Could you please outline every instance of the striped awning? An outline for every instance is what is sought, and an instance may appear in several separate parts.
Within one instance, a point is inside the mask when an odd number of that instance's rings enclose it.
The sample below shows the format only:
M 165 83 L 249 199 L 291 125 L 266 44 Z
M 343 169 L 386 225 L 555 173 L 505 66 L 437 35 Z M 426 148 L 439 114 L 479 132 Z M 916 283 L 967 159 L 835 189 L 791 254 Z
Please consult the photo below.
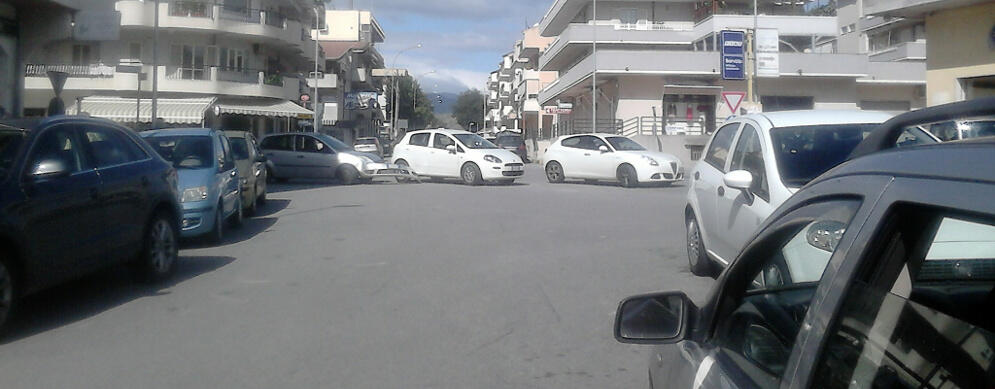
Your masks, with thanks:
M 142 99 L 138 101 L 134 98 L 127 98 L 103 96 L 92 96 L 83 98 L 80 103 L 82 113 L 95 117 L 103 118 L 122 123 L 134 123 L 136 119 L 136 108 L 139 112 L 138 120 L 143 123 L 152 123 L 151 113 L 152 107 L 151 99 Z M 215 102 L 216 98 L 211 97 L 207 98 L 165 99 L 157 99 L 157 116 L 165 123 L 200 124 L 204 123 L 205 114 Z M 69 103 L 66 108 L 67 114 L 72 115 L 78 114 L 76 104 Z
M 306 119 L 312 119 L 314 115 L 312 111 L 306 109 L 292 102 L 285 100 L 272 103 L 246 102 L 227 102 L 219 103 L 216 108 L 218 114 L 232 114 L 251 115 L 275 117 L 288 117 Z

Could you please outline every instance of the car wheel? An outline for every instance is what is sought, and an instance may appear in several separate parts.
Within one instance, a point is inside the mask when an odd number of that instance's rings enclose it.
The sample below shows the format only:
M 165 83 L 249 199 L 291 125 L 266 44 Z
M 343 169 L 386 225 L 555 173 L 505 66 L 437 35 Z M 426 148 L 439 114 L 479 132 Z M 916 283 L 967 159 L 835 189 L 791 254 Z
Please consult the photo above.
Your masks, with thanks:
M 216 244 L 221 242 L 223 240 L 224 230 L 224 223 L 225 221 L 223 215 L 223 204 L 219 201 L 215 214 L 215 223 L 214 228 L 211 232 L 208 237 L 209 241 Z
M 635 168 L 628 164 L 620 165 L 617 171 L 617 178 L 621 186 L 627 188 L 634 188 L 639 184 Z
M 545 168 L 546 172 L 547 180 L 551 183 L 561 183 L 565 180 L 562 167 L 557 161 L 552 161 L 547 163 Z
M 263 206 L 266 204 L 267 200 L 267 193 L 264 191 L 263 193 L 259 194 L 256 201 L 258 205 Z
M 475 186 L 481 185 L 483 181 L 479 167 L 473 162 L 468 163 L 464 164 L 461 170 L 461 176 L 464 183 L 468 185 Z
M 353 185 L 359 181 L 359 171 L 352 165 L 347 164 L 342 166 L 338 169 L 337 176 L 341 183 L 345 185 Z
M 252 216 L 256 215 L 258 208 L 258 201 L 256 200 L 251 200 L 247 209 L 245 216 Z M 254 198 L 258 200 L 258 196 Z M 258 188 L 256 190 L 258 194 Z
M 0 334 L 2 334 L 15 308 L 17 293 L 17 283 L 9 266 L 6 258 L 0 258 Z
M 166 213 L 160 211 L 152 220 L 147 229 L 143 248 L 138 259 L 134 262 L 134 269 L 141 280 L 149 282 L 156 282 L 166 279 L 174 273 L 178 256 L 177 228 L 173 219 Z
M 692 212 L 686 219 L 687 243 L 687 251 L 689 263 L 689 267 L 692 274 L 703 277 L 711 276 L 712 272 L 712 268 L 711 263 L 707 256 L 704 246 L 702 242 L 700 230 L 696 218 Z
M 231 224 L 231 226 L 237 228 L 242 226 L 244 219 L 244 215 L 240 197 L 235 207 L 235 212 L 231 215 L 229 220 Z

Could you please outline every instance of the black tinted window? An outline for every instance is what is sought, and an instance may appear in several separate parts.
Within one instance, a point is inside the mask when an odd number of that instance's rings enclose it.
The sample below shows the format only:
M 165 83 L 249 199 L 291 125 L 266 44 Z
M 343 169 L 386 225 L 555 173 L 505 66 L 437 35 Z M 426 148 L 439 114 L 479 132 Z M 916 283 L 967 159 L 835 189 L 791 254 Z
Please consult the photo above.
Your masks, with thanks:
M 760 197 L 769 201 L 769 192 L 762 147 L 760 138 L 755 128 L 749 124 L 745 124 L 735 148 L 730 166 L 730 171 L 741 170 L 745 170 L 751 173 L 753 180 L 751 190 Z
M 581 148 L 580 143 L 581 137 L 571 137 L 562 140 L 561 145 L 565 147 L 577 148 Z
M 314 138 L 309 136 L 302 135 L 298 135 L 296 141 L 296 145 L 295 147 L 297 151 L 316 153 L 327 153 L 331 151 L 325 144 Z
M 250 158 L 250 146 L 245 138 L 229 138 L 230 143 L 235 159 L 240 160 L 245 160 Z
M 138 154 L 137 146 L 129 139 L 125 135 L 118 133 L 114 130 L 105 128 L 90 126 L 84 127 L 84 139 L 88 144 L 96 167 L 100 168 L 122 164 L 137 161 L 145 158 L 144 152 Z
M 726 159 L 728 156 L 732 142 L 737 130 L 740 126 L 740 123 L 731 123 L 720 128 L 713 137 L 708 150 L 703 160 L 721 171 L 724 171 Z
M 785 127 L 770 130 L 773 150 L 783 183 L 790 187 L 799 187 L 846 160 L 855 147 L 878 125 L 875 124 L 843 124 L 839 125 L 828 125 Z
M 82 158 L 81 148 L 77 140 L 73 135 L 73 129 L 67 125 L 46 130 L 36 141 L 30 156 L 28 165 L 29 173 L 41 162 L 56 161 L 63 163 L 70 172 L 77 172 L 88 168 Z
M 430 133 L 421 133 L 417 134 L 413 134 L 410 136 L 409 143 L 410 145 L 419 146 L 425 146 L 427 147 L 429 143 Z
M 263 149 L 272 150 L 279 150 L 288 151 L 292 150 L 292 145 L 291 141 L 292 137 L 288 135 L 283 135 L 279 136 L 273 136 L 265 138 L 261 143 L 260 147 Z

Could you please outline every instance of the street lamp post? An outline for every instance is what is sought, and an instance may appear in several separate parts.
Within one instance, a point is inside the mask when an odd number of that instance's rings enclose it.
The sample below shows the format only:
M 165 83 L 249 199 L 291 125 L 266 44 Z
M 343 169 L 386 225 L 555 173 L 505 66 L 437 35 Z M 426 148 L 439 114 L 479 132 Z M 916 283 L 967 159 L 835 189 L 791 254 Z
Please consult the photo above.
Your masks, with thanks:
M 318 72 L 319 74 L 319 52 L 318 35 L 320 30 L 319 26 L 320 20 L 319 14 L 320 10 L 318 6 L 314 8 L 315 16 L 315 21 L 314 30 L 315 38 L 313 41 L 315 46 L 314 57 L 315 55 L 314 79 L 314 83 L 312 105 L 313 110 L 312 121 L 313 123 L 312 130 L 317 133 L 322 121 L 323 112 L 319 114 L 319 107 L 320 101 L 318 93 L 319 83 Z M 288 132 L 294 129 L 288 128 Z
M 597 18 L 597 0 L 593 0 L 592 14 L 593 24 L 592 55 L 593 66 L 592 75 L 592 133 L 597 133 L 597 128 L 596 120 L 597 116 L 597 29 L 598 25 Z
M 152 54 L 152 93 L 150 127 L 154 128 L 156 123 L 157 116 L 158 78 L 158 40 L 159 24 L 160 0 L 155 0 L 154 5 L 154 24 L 153 31 Z

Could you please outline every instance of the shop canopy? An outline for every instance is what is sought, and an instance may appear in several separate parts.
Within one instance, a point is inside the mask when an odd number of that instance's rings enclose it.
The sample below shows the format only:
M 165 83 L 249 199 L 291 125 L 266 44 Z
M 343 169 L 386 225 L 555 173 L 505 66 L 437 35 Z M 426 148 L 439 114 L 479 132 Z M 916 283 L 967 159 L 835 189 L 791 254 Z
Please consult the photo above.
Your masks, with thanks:
M 217 115 L 226 114 L 251 115 L 261 116 L 294 118 L 309 119 L 313 118 L 313 112 L 287 100 L 282 100 L 275 102 L 257 102 L 259 101 L 247 102 L 227 101 L 218 103 L 216 107 L 216 111 Z
M 142 99 L 138 101 L 134 98 L 128 98 L 101 96 L 84 97 L 79 104 L 82 113 L 94 117 L 103 118 L 122 123 L 136 123 L 136 107 L 138 111 L 138 121 L 144 123 L 152 122 L 151 112 L 152 108 L 151 99 Z M 208 97 L 209 98 L 157 99 L 157 115 L 164 123 L 189 124 L 200 124 L 204 122 L 205 114 L 215 102 L 216 98 Z M 77 109 L 77 104 L 70 103 L 66 108 L 66 113 L 70 115 L 78 114 Z

